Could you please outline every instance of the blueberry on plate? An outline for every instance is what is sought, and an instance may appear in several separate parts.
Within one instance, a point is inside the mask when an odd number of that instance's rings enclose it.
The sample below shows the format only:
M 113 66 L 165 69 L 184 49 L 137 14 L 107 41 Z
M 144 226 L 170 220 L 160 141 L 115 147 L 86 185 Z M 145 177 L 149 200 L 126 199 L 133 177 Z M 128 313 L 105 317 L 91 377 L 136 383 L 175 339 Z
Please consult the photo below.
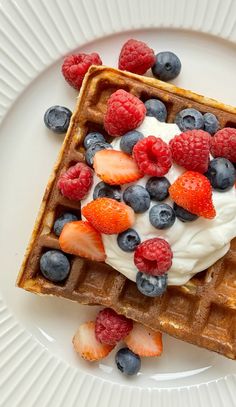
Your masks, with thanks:
M 77 221 L 78 219 L 79 218 L 75 215 L 71 213 L 64 213 L 58 218 L 56 220 L 53 227 L 54 233 L 59 237 L 63 228 L 65 224 L 73 221 Z
M 211 134 L 212 135 L 216 133 L 220 128 L 219 120 L 217 118 L 214 114 L 210 113 L 206 113 L 203 115 L 204 123 L 204 130 Z
M 141 242 L 139 235 L 136 231 L 136 230 L 129 228 L 123 232 L 119 234 L 118 233 L 117 240 L 118 245 L 123 251 L 127 252 L 131 252 L 134 251 Z
M 95 186 L 93 194 L 93 198 L 94 200 L 98 198 L 106 197 L 114 199 L 118 201 L 122 200 L 121 199 L 121 190 L 120 186 L 116 185 L 111 185 L 104 183 L 106 182 L 101 181 Z
M 125 190 L 123 194 L 123 199 L 126 204 L 132 207 L 133 211 L 137 213 L 142 213 L 149 209 L 150 203 L 150 196 L 147 190 L 143 187 L 139 185 L 132 185 L 125 189 Z
M 233 164 L 227 159 L 223 158 L 216 158 L 210 161 L 208 169 L 205 175 L 209 180 L 211 184 L 214 189 L 220 192 L 224 192 L 229 190 L 229 189 L 233 187 L 236 180 L 236 171 Z
M 111 144 L 105 142 L 98 142 L 100 143 L 91 144 L 89 148 L 86 150 L 85 154 L 85 158 L 86 162 L 89 166 L 93 166 L 93 162 L 94 156 L 98 150 L 99 151 L 105 149 L 112 149 L 112 148 Z
M 150 222 L 155 228 L 160 229 L 166 229 L 171 227 L 174 223 L 176 218 L 175 213 L 173 209 L 170 205 L 164 203 L 162 204 L 157 204 L 152 207 L 149 213 L 149 218 Z
M 166 52 L 161 52 L 156 55 L 155 58 L 155 62 L 153 66 L 152 67 L 152 72 L 155 77 L 163 81 L 168 81 L 173 79 L 177 77 L 179 74 L 181 70 L 181 62 L 177 55 L 172 52 L 168 51 L 164 51 Z
M 166 199 L 169 195 L 169 188 L 171 184 L 170 183 L 166 177 L 152 177 L 147 181 L 146 188 L 151 198 L 152 199 L 158 201 L 162 201 Z
M 147 111 L 146 110 L 146 115 L 149 116 L 154 117 L 161 122 L 165 122 L 167 117 L 167 110 L 165 105 L 162 101 L 155 99 L 149 99 L 144 103 Z
M 195 109 L 191 108 L 188 108 L 181 111 L 176 115 L 175 122 L 177 124 L 181 131 L 185 132 L 184 131 L 196 129 L 203 129 L 204 125 L 204 120 L 203 116 L 200 112 Z
M 56 105 L 47 109 L 47 110 L 44 115 L 44 122 L 47 128 L 58 134 L 66 133 L 67 130 L 69 126 L 70 120 L 72 113 L 69 109 L 63 106 Z
M 137 374 L 140 369 L 141 365 L 141 361 L 140 357 L 133 352 L 128 348 L 127 347 L 125 348 L 121 348 L 116 354 L 115 359 L 117 367 L 123 374 L 128 375 L 133 375 Z
M 83 143 L 86 150 L 87 149 L 93 144 L 100 143 L 106 143 L 104 136 L 101 133 L 97 132 L 91 132 L 86 135 L 86 136 Z
M 192 213 L 180 206 L 175 203 L 174 204 L 174 211 L 176 216 L 180 221 L 184 222 L 188 222 L 195 221 L 198 217 L 197 215 Z
M 132 154 L 133 148 L 136 143 L 140 140 L 144 138 L 143 134 L 140 132 L 136 130 L 133 130 L 128 132 L 122 136 L 120 142 L 120 146 L 121 150 L 125 152 L 125 153 Z
M 150 275 L 140 272 L 138 272 L 136 278 L 136 282 L 138 290 L 143 294 L 150 297 L 156 297 L 160 296 L 166 291 L 167 287 L 167 283 L 168 277 L 167 273 L 164 274 L 160 276 L 154 276 Z
M 41 272 L 45 278 L 53 282 L 59 282 L 63 281 L 68 277 L 70 270 L 70 263 L 68 259 L 61 251 L 57 250 L 49 250 L 42 255 L 40 259 L 40 268 Z

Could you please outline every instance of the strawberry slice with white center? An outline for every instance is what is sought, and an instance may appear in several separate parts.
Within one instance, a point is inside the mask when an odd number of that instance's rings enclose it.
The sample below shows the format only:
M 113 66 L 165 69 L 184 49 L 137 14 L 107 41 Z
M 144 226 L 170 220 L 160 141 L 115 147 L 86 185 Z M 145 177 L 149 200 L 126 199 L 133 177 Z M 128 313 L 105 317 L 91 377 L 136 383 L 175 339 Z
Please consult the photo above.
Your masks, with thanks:
M 135 322 L 134 321 L 132 330 L 129 334 L 124 340 L 129 349 L 133 351 L 136 354 L 142 357 L 160 356 L 162 352 L 163 348 L 162 341 L 162 335 L 160 332 L 156 332 L 150 329 L 139 323 Z

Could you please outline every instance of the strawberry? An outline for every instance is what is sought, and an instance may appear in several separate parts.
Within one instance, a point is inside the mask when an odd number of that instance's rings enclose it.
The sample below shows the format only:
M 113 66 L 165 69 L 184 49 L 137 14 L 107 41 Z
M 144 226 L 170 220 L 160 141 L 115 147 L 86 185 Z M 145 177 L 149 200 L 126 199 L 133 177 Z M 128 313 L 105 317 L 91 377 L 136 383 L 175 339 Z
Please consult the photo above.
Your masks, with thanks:
M 85 360 L 92 361 L 97 361 L 102 359 L 108 355 L 115 345 L 103 344 L 96 339 L 95 334 L 95 322 L 90 321 L 81 325 L 78 330 L 74 336 L 72 341 L 75 351 L 81 355 Z
M 113 199 L 104 197 L 105 198 L 99 198 L 95 200 L 90 202 L 82 208 L 82 213 L 84 217 L 88 220 L 95 229 L 102 233 L 109 234 L 117 234 L 129 228 L 134 224 L 135 218 L 133 209 L 125 204 L 117 201 Z
M 106 257 L 101 236 L 98 231 L 93 228 L 88 222 L 84 221 L 75 221 L 66 224 L 63 229 L 59 238 L 59 244 L 62 251 L 71 254 L 87 258 L 91 260 L 101 261 L 105 261 L 105 257 Z
M 94 168 L 97 175 L 105 182 L 111 185 L 120 185 L 136 181 L 144 175 L 140 172 L 136 163 L 131 156 L 121 151 L 111 150 L 105 150 L 105 149 L 97 152 L 94 157 Z
M 173 183 L 169 189 L 170 196 L 176 204 L 182 207 L 192 213 L 205 218 L 209 219 L 213 219 L 216 215 L 215 209 L 212 200 L 212 188 L 210 183 L 208 179 L 203 175 L 197 172 L 192 171 L 188 171 L 183 174 Z
M 129 334 L 124 340 L 129 349 L 139 356 L 149 357 L 152 356 L 160 356 L 162 352 L 163 347 L 162 342 L 162 335 L 160 332 L 156 332 L 150 329 L 139 323 L 135 322 L 134 321 L 132 330 Z

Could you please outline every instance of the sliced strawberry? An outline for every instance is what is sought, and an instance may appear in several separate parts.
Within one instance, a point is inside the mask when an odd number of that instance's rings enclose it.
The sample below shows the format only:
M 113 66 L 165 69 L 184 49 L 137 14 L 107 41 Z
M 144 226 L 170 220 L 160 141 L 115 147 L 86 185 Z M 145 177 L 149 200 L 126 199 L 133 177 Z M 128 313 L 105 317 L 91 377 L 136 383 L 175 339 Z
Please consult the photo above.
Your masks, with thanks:
M 94 168 L 97 175 L 105 182 L 111 185 L 121 185 L 127 183 L 136 181 L 144 176 L 141 172 L 140 172 L 136 163 L 131 156 L 121 151 L 111 150 L 105 150 L 105 149 L 97 152 L 94 157 Z
M 102 240 L 100 233 L 91 226 L 88 222 L 84 221 L 77 221 L 68 223 L 64 226 L 59 239 L 59 244 L 62 251 L 71 254 L 87 258 L 93 260 L 100 261 L 104 261 L 106 257 Z
M 106 357 L 114 347 L 114 345 L 103 344 L 96 339 L 95 334 L 95 322 L 90 321 L 81 325 L 72 340 L 75 351 L 80 354 L 80 356 L 86 360 L 91 361 L 97 361 L 102 359 Z
M 129 349 L 133 351 L 137 355 L 146 357 L 151 356 L 160 356 L 162 352 L 163 348 L 162 341 L 162 335 L 160 332 L 156 332 L 150 329 L 139 323 L 135 322 L 134 321 L 132 330 L 129 334 L 124 340 Z

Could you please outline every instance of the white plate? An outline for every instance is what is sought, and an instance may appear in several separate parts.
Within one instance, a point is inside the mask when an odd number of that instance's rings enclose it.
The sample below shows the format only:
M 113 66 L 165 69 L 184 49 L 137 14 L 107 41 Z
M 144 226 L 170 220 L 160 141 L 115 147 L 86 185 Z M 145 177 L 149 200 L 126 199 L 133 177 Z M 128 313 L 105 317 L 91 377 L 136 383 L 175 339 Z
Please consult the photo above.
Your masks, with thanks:
M 164 352 L 162 358 L 143 361 L 141 373 L 137 378 L 126 379 L 114 367 L 113 355 L 99 364 L 92 365 L 82 361 L 74 354 L 71 344 L 71 339 L 80 322 L 94 317 L 96 309 L 53 298 L 39 298 L 14 287 L 15 280 L 51 168 L 61 145 L 62 137 L 52 134 L 45 129 L 42 118 L 45 110 L 54 103 L 74 108 L 76 92 L 66 85 L 60 73 L 61 56 L 76 49 L 86 52 L 98 51 L 106 64 L 116 66 L 118 54 L 121 46 L 126 39 L 133 37 L 146 41 L 157 51 L 171 49 L 180 56 L 183 67 L 181 76 L 174 82 L 179 85 L 235 105 L 236 27 L 236 1 L 202 0 L 144 0 L 106 0 L 69 1 L 65 0 L 0 0 L 0 26 L 1 30 L 0 77 L 1 84 L 0 97 L 1 134 L 0 141 L 1 209 L 0 247 L 1 252 L 0 293 L 0 406 L 6 407 L 59 406 L 145 407 L 157 405 L 166 407 L 235 406 L 236 363 L 220 356 L 165 336 L 164 341 Z

